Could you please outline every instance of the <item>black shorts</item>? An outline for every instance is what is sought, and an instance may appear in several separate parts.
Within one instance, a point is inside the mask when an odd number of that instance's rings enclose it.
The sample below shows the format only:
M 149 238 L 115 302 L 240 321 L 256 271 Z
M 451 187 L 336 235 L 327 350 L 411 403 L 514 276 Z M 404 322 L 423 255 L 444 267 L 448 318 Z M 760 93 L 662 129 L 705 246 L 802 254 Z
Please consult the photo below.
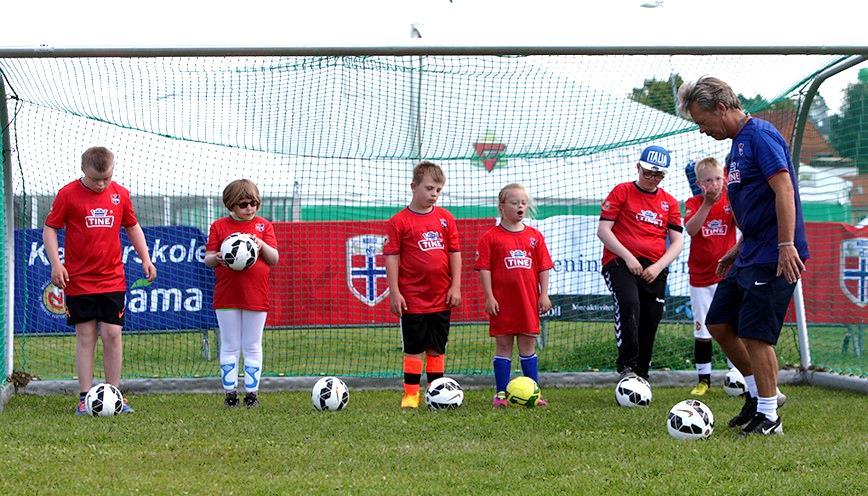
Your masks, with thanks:
M 67 325 L 73 325 L 94 320 L 100 322 L 123 326 L 125 314 L 125 292 L 111 292 L 105 293 L 72 296 L 66 295 L 65 300 L 67 320 Z
M 451 311 L 447 311 L 424 314 L 404 314 L 401 318 L 401 326 L 404 354 L 420 354 L 430 349 L 442 354 L 446 353 L 450 322 Z
M 777 264 L 764 264 L 732 269 L 727 277 L 719 282 L 705 320 L 706 325 L 721 324 L 731 324 L 739 337 L 760 340 L 773 345 L 777 343 L 791 298 L 796 285 L 788 283 L 783 275 L 776 276 Z

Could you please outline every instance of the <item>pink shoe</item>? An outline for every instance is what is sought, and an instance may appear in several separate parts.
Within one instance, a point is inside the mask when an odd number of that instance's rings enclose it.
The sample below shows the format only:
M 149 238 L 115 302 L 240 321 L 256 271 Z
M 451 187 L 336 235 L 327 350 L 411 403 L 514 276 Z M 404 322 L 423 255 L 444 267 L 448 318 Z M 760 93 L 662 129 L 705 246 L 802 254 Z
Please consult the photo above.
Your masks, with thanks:
M 538 407 L 545 408 L 543 407 L 548 407 L 549 405 L 548 401 L 541 397 L 539 397 L 537 401 L 535 406 Z
M 506 392 L 499 392 L 493 397 L 492 404 L 493 408 L 497 409 L 502 408 L 508 408 L 508 402 L 506 398 Z

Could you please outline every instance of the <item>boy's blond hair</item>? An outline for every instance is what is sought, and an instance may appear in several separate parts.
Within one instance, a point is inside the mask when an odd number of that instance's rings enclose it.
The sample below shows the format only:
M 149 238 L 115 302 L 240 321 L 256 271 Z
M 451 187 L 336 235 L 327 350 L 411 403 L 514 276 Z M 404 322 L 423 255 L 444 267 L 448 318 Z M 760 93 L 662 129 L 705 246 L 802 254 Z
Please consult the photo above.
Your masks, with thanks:
M 233 207 L 243 200 L 247 199 L 255 201 L 257 204 L 261 204 L 261 199 L 259 191 L 255 183 L 247 179 L 239 179 L 231 182 L 225 187 L 222 196 L 223 202 L 227 209 L 232 210 Z
M 512 190 L 520 190 L 524 191 L 528 198 L 528 208 L 527 217 L 534 218 L 537 212 L 537 206 L 532 196 L 527 191 L 525 187 L 519 183 L 510 183 L 503 187 L 498 194 L 498 207 L 506 202 L 507 193 Z
M 710 168 L 714 168 L 719 169 L 722 173 L 723 167 L 715 158 L 711 157 L 707 157 L 697 162 L 695 166 L 695 172 L 698 179 L 700 172 Z
M 99 173 L 105 173 L 114 163 L 114 154 L 108 148 L 101 146 L 89 147 L 82 155 L 81 160 L 81 170 L 85 171 L 86 168 L 90 168 Z
M 428 175 L 437 183 L 445 184 L 445 175 L 441 167 L 429 161 L 422 161 L 414 167 L 413 174 L 412 183 L 418 185 L 424 180 L 424 175 Z

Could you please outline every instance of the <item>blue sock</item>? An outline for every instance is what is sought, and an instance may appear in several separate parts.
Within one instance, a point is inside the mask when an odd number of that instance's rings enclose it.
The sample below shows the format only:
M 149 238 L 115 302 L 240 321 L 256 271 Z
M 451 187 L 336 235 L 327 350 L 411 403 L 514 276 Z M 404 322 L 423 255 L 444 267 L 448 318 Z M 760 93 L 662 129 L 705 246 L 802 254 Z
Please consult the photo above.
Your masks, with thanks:
M 538 375 L 538 355 L 534 353 L 533 355 L 529 356 L 520 356 L 521 370 L 522 368 L 523 375 L 532 379 L 539 384 Z
M 495 378 L 497 392 L 505 391 L 510 379 L 511 367 L 511 360 L 512 359 L 500 356 L 495 356 L 493 360 L 493 366 Z

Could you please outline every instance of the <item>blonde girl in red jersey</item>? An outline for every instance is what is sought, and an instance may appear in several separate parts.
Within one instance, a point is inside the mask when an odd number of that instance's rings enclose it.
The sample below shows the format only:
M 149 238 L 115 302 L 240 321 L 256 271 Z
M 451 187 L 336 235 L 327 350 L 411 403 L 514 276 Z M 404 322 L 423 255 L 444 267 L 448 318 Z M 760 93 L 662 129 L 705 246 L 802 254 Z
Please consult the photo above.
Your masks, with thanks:
M 475 268 L 479 273 L 485 296 L 485 310 L 490 320 L 489 335 L 495 338 L 495 355 L 493 361 L 496 389 L 492 404 L 496 408 L 507 407 L 506 388 L 510 378 L 513 343 L 517 341 L 523 374 L 538 382 L 538 358 L 535 352 L 536 337 L 540 332 L 540 314 L 549 310 L 552 305 L 548 295 L 549 270 L 554 266 L 541 232 L 524 224 L 523 220 L 532 208 L 532 200 L 522 185 L 514 183 L 503 187 L 498 196 L 498 207 L 501 217 L 500 224 L 489 229 L 479 240 Z M 540 397 L 536 406 L 547 406 L 548 402 Z
M 262 368 L 262 335 L 270 303 L 269 275 L 270 267 L 278 263 L 279 257 L 274 229 L 269 221 L 256 215 L 261 202 L 259 190 L 251 180 L 241 179 L 230 182 L 223 191 L 223 202 L 230 214 L 217 220 L 211 225 L 206 247 L 205 265 L 215 269 L 216 281 L 213 302 L 220 330 L 220 356 L 221 378 L 225 394 L 224 403 L 226 407 L 236 407 L 239 403 L 236 390 L 238 377 L 238 362 L 242 353 L 244 358 L 244 381 L 245 391 L 244 404 L 249 408 L 259 406 L 258 393 Z M 220 245 L 227 236 L 239 232 L 249 234 L 255 239 L 259 254 L 255 264 L 242 271 L 236 271 L 228 268 L 219 253 Z

